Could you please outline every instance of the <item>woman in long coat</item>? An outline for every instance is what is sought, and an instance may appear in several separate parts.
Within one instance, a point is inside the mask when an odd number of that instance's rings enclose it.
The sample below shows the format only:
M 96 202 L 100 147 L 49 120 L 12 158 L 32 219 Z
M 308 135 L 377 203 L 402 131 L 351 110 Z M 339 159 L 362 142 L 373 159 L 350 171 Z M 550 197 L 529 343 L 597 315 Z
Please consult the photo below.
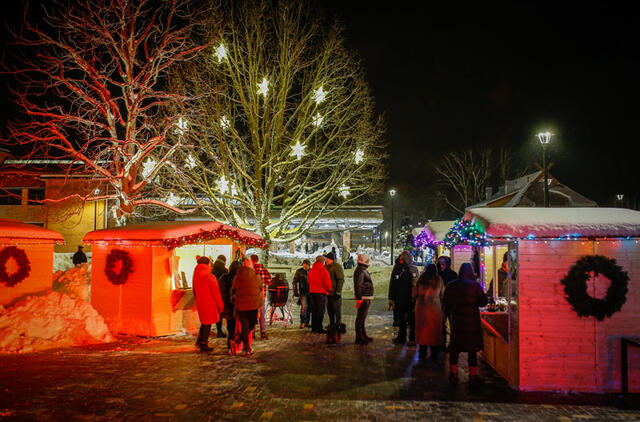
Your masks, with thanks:
M 236 327 L 236 321 L 234 311 L 234 306 L 231 302 L 231 289 L 232 283 L 237 271 L 242 265 L 238 260 L 231 263 L 229 268 L 229 272 L 223 274 L 219 281 L 220 292 L 224 303 L 224 308 L 221 314 L 221 318 L 225 318 L 227 322 L 227 332 L 228 330 L 227 345 L 230 352 L 232 347 L 232 342 L 240 340 L 235 338 Z
M 198 315 L 201 323 L 198 339 L 195 345 L 203 351 L 210 351 L 214 350 L 208 346 L 208 340 L 211 328 L 211 325 L 219 321 L 224 305 L 216 278 L 211 272 L 210 260 L 206 257 L 198 257 L 197 264 L 193 276 L 193 293 L 195 298 Z
M 253 269 L 253 265 L 251 260 L 245 258 L 241 267 L 237 272 L 233 280 L 231 290 L 231 301 L 234 305 L 238 317 L 237 319 L 241 325 L 243 346 L 245 351 L 245 356 L 250 357 L 253 353 L 251 346 L 254 329 L 258 319 L 258 309 L 262 309 L 264 301 L 263 293 L 263 282 Z
M 444 284 L 434 264 L 429 264 L 418 280 L 413 290 L 413 296 L 415 300 L 415 320 L 416 332 L 415 336 L 416 342 L 419 346 L 419 356 L 424 359 L 427 355 L 427 350 L 431 348 L 431 358 L 436 359 L 443 340 L 443 317 L 441 300 L 444 294 Z
M 451 325 L 451 339 L 449 347 L 450 355 L 450 383 L 457 384 L 457 368 L 458 356 L 460 352 L 468 352 L 470 375 L 470 384 L 479 384 L 483 381 L 478 376 L 477 352 L 483 349 L 483 341 L 479 308 L 487 305 L 487 298 L 481 286 L 476 280 L 476 275 L 470 263 L 463 263 L 460 269 L 458 279 L 447 285 L 443 300 L 445 315 L 449 317 Z

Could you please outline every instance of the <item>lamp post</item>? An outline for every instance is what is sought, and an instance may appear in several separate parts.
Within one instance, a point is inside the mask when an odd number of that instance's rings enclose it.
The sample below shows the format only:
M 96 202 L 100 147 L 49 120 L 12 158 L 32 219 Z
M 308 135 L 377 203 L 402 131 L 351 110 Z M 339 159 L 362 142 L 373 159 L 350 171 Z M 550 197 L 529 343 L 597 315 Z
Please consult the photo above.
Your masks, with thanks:
M 97 200 L 94 200 L 94 232 L 97 228 L 97 204 L 98 206 Z M 94 196 L 96 196 L 100 193 L 100 189 L 95 189 L 94 192 Z
M 544 175 L 544 207 L 549 207 L 549 191 L 548 170 L 546 152 L 546 148 L 550 141 L 552 133 L 548 132 L 542 132 L 537 134 L 538 139 L 541 143 L 543 152 L 542 156 Z
M 393 265 L 394 261 L 394 198 L 396 194 L 396 190 L 395 189 L 391 189 L 390 188 L 389 193 L 391 200 L 391 250 L 390 265 Z

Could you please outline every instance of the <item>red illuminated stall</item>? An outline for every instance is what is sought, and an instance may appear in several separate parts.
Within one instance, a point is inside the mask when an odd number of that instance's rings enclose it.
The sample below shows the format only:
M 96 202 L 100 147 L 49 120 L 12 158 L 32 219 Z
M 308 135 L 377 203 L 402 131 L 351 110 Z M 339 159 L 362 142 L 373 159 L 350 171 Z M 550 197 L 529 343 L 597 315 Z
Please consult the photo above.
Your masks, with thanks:
M 196 263 L 196 256 L 208 256 L 215 260 L 220 253 L 227 258 L 227 264 L 244 255 L 246 247 L 266 247 L 265 241 L 254 233 L 212 221 L 175 221 L 146 223 L 93 231 L 84 236 L 83 242 L 92 244 L 92 269 L 91 302 L 94 307 L 103 317 L 113 332 L 146 336 L 160 336 L 176 333 L 183 330 L 192 331 L 199 325 L 191 288 L 191 279 Z
M 468 211 L 462 221 L 457 223 L 445 239 L 450 244 L 471 245 L 478 256 L 480 280 L 488 294 L 494 298 L 492 305 L 482 312 L 484 339 L 483 358 L 515 387 L 522 390 L 545 391 L 616 392 L 621 391 L 621 342 L 623 338 L 640 340 L 640 212 L 626 209 L 588 208 L 475 208 Z M 629 392 L 640 392 L 640 350 L 630 347 L 628 359 Z M 455 259 L 457 271 L 463 259 Z
M 0 219 L 0 305 L 6 305 L 23 296 L 51 289 L 54 251 L 54 244 L 63 244 L 64 240 L 61 234 L 52 230 L 10 219 Z

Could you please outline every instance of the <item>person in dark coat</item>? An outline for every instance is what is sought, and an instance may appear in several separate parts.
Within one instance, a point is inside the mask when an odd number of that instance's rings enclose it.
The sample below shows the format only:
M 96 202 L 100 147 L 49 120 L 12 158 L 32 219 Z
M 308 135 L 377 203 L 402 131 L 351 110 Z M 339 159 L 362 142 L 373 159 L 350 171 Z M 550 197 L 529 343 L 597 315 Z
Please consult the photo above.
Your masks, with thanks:
M 308 272 L 311 265 L 310 260 L 305 259 L 302 264 L 302 268 L 299 268 L 296 272 L 293 279 L 293 286 L 294 296 L 299 298 L 301 307 L 300 312 L 300 328 L 310 327 L 310 318 L 311 312 L 310 301 L 309 284 L 307 278 Z
M 458 274 L 451 269 L 451 261 L 450 257 L 446 256 L 440 256 L 437 261 L 438 272 L 443 281 L 444 284 L 447 285 L 458 278 Z
M 354 279 L 354 292 L 356 301 L 357 315 L 355 323 L 355 329 L 356 335 L 355 344 L 368 344 L 374 340 L 366 334 L 365 322 L 371 302 L 374 296 L 374 286 L 370 275 L 368 271 L 369 261 L 369 257 L 364 254 L 358 254 L 358 263 L 353 275 Z
M 203 352 L 208 352 L 214 350 L 208 346 L 208 342 L 211 326 L 219 320 L 219 316 L 224 307 L 224 305 L 216 278 L 211 272 L 210 259 L 207 257 L 198 257 L 197 264 L 193 274 L 193 292 L 195 299 L 198 314 L 201 324 L 196 346 Z
M 260 309 L 264 309 L 264 303 L 263 284 L 262 280 L 256 273 L 253 268 L 253 261 L 250 259 L 244 259 L 241 268 L 238 269 L 232 283 L 231 290 L 231 301 L 234 305 L 235 311 L 242 330 L 242 340 L 246 358 L 252 356 L 254 352 L 251 346 L 252 344 L 255 325 L 258 321 L 258 313 Z
M 79 245 L 77 250 L 74 254 L 72 258 L 72 263 L 73 261 L 74 266 L 77 266 L 84 263 L 87 263 L 87 257 L 85 253 L 83 251 L 83 246 Z
M 497 297 L 508 297 L 508 270 L 509 272 L 508 263 L 508 252 L 504 252 L 503 259 L 500 269 L 498 271 L 498 282 L 497 286 L 498 288 Z M 490 298 L 494 298 L 494 280 L 492 279 L 487 290 L 487 294 Z
M 341 295 L 344 282 L 344 271 L 342 265 L 337 262 L 336 259 L 335 253 L 333 250 L 325 256 L 325 265 L 331 279 L 332 287 L 327 298 L 327 313 L 329 317 L 329 325 L 336 325 L 341 323 L 341 308 L 342 304 Z
M 226 257 L 223 255 L 219 255 L 214 263 L 212 268 L 212 272 L 215 276 L 218 281 L 220 280 L 222 276 L 228 272 L 226 265 Z M 222 329 L 222 318 L 216 323 L 217 333 L 217 338 L 223 338 L 228 337 L 224 333 Z
M 229 272 L 223 274 L 219 280 L 219 287 L 224 305 L 223 312 L 219 315 L 227 321 L 227 330 L 228 332 L 227 345 L 230 352 L 232 347 L 231 342 L 234 341 L 239 342 L 240 338 L 234 338 L 236 327 L 236 320 L 234 314 L 234 306 L 231 300 L 231 288 L 233 280 L 238 270 L 241 266 L 241 261 L 234 261 L 229 268 Z
M 479 308 L 487 305 L 487 297 L 481 286 L 476 280 L 476 276 L 471 263 L 464 263 L 461 267 L 458 279 L 446 286 L 443 301 L 443 305 L 446 316 L 450 318 L 451 328 L 451 339 L 449 347 L 450 353 L 450 383 L 454 384 L 458 382 L 457 373 L 457 366 L 459 352 L 467 352 L 468 356 L 470 376 L 470 384 L 478 384 L 482 382 L 478 374 L 477 352 L 483 349 L 483 341 Z
M 395 299 L 393 306 L 398 309 L 399 325 L 399 329 L 397 337 L 392 342 L 397 345 L 405 344 L 407 341 L 407 328 L 409 328 L 409 346 L 415 346 L 415 330 L 413 292 L 413 288 L 419 276 L 419 271 L 413 263 L 413 258 L 410 252 L 406 250 L 400 254 L 400 272 L 396 282 L 394 294 Z
M 389 310 L 393 310 L 393 327 L 399 327 L 399 321 L 397 308 L 394 306 L 396 299 L 397 285 L 397 281 L 401 271 L 402 267 L 401 263 L 400 254 L 395 260 L 394 266 L 390 278 L 388 295 L 389 305 Z

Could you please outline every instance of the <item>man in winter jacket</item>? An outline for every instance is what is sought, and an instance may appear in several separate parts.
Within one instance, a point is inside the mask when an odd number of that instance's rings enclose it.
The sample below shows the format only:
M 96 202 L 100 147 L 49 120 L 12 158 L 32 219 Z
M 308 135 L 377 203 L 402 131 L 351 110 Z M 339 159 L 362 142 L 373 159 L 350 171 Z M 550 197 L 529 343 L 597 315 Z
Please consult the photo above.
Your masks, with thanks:
M 451 338 L 449 347 L 450 353 L 450 384 L 458 383 L 457 372 L 458 356 L 460 352 L 468 352 L 469 374 L 469 383 L 478 385 L 482 382 L 478 374 L 477 352 L 483 349 L 483 338 L 479 308 L 487 305 L 487 298 L 481 286 L 476 280 L 476 276 L 471 263 L 464 263 L 460 268 L 460 274 L 458 279 L 446 286 L 443 301 L 445 315 L 449 316 L 451 324 Z
M 357 315 L 355 324 L 356 340 L 356 344 L 369 344 L 374 339 L 366 335 L 365 322 L 371 302 L 373 299 L 374 289 L 372 280 L 368 271 L 369 261 L 369 257 L 364 254 L 358 254 L 358 263 L 353 275 L 354 279 L 354 292 L 356 301 Z
M 419 271 L 413 263 L 413 258 L 410 252 L 406 250 L 400 254 L 400 272 L 394 287 L 393 296 L 395 300 L 393 305 L 398 309 L 399 329 L 397 337 L 393 341 L 396 345 L 404 344 L 407 340 L 407 325 L 409 329 L 409 346 L 415 346 L 415 324 L 414 317 L 413 288 L 419 276 Z
M 206 257 L 198 257 L 197 264 L 193 276 L 193 293 L 195 297 L 196 305 L 198 314 L 201 324 L 196 345 L 201 351 L 206 352 L 214 350 L 208 346 L 208 340 L 211 328 L 211 324 L 218 322 L 220 314 L 224 308 L 224 305 L 216 278 L 211 272 L 210 260 Z
M 311 306 L 312 332 L 317 333 L 326 333 L 322 326 L 324 317 L 325 310 L 327 305 L 327 294 L 331 291 L 332 287 L 330 276 L 324 265 L 324 257 L 320 255 L 316 257 L 316 261 L 308 272 L 307 279 L 309 284 L 309 288 L 311 300 Z
M 341 298 L 341 294 L 344 282 L 344 271 L 342 265 L 336 262 L 335 252 L 333 251 L 328 253 L 325 257 L 326 268 L 329 273 L 332 285 L 332 287 L 327 298 L 327 311 L 329 318 L 330 325 L 336 325 L 341 323 L 341 307 L 342 303 Z
M 254 254 L 250 257 L 253 264 L 253 267 L 257 275 L 259 276 L 263 283 L 263 294 L 265 297 L 271 283 L 272 278 L 269 272 L 263 264 L 259 263 L 259 256 Z M 259 320 L 261 335 L 261 340 L 267 340 L 268 338 L 266 331 L 265 316 L 265 309 L 263 303 L 263 307 L 259 311 Z
M 219 282 L 222 276 L 228 272 L 226 266 L 226 257 L 223 255 L 219 255 L 214 263 L 212 268 L 212 272 L 218 281 Z M 222 329 L 222 316 L 216 324 L 217 332 L 217 338 L 225 338 L 226 336 Z
M 310 303 L 309 286 L 307 277 L 310 266 L 310 260 L 305 259 L 302 264 L 302 268 L 299 268 L 296 272 L 293 279 L 293 288 L 294 296 L 299 298 L 301 307 L 300 312 L 300 328 L 309 327 L 310 325 Z
M 442 279 L 445 286 L 458 278 L 457 273 L 451 269 L 451 261 L 450 257 L 444 256 L 438 257 L 437 264 L 438 272 Z

